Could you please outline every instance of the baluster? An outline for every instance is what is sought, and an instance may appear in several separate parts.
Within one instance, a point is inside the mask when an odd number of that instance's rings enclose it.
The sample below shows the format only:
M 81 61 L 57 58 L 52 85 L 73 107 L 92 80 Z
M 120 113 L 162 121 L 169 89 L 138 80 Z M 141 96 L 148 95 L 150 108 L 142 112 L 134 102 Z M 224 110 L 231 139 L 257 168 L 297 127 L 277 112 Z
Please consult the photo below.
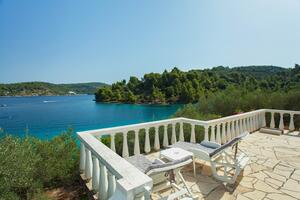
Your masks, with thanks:
M 270 128 L 275 128 L 275 123 L 274 116 L 274 112 L 271 112 L 271 117 Z
M 146 128 L 145 131 L 145 145 L 144 149 L 146 153 L 149 153 L 151 150 L 150 141 L 149 132 L 149 128 Z
M 236 128 L 235 132 L 235 136 L 236 136 L 240 135 L 239 124 L 239 120 L 234 121 L 236 122 L 235 126 L 236 124 L 235 128 Z
M 243 132 L 246 132 L 247 131 L 246 122 L 246 118 L 243 118 Z
M 255 130 L 258 130 L 259 126 L 259 116 L 257 113 L 255 116 Z
M 252 118 L 252 130 L 254 133 L 255 129 L 255 115 L 253 115 Z
M 251 132 L 251 120 L 249 116 L 247 118 L 247 131 L 250 132 Z
M 180 122 L 180 130 L 179 137 L 179 141 L 184 141 L 184 133 L 183 126 L 183 122 Z
M 107 192 L 108 188 L 107 177 L 107 171 L 106 166 L 101 163 L 100 164 L 100 176 L 99 187 L 100 185 L 99 190 L 99 194 L 100 200 L 104 200 L 108 199 L 107 194 L 108 196 Z
M 263 112 L 262 115 L 261 119 L 262 121 L 262 127 L 266 127 L 266 121 L 265 116 L 265 112 Z
M 154 148 L 156 151 L 160 149 L 159 133 L 159 127 L 157 127 L 159 126 L 155 127 L 155 135 Z
M 294 121 L 294 114 L 290 114 L 290 120 L 289 129 L 290 131 L 294 131 L 295 130 Z
M 177 139 L 176 138 L 176 123 L 175 123 L 173 124 L 172 125 L 172 131 L 171 144 L 172 144 L 176 143 Z
M 251 129 L 250 127 L 252 133 L 254 130 L 254 119 L 252 115 L 250 118 L 250 123 Z
M 140 153 L 139 137 L 139 130 L 134 130 L 135 136 L 134 151 L 134 155 L 139 155 Z
M 99 187 L 99 160 L 94 156 L 92 156 L 93 161 L 93 165 L 92 180 L 92 187 L 93 191 L 98 191 Z
M 217 143 L 221 144 L 221 137 L 220 128 L 220 124 L 217 124 L 217 132 L 216 139 Z
M 240 134 L 243 133 L 243 119 L 240 119 L 239 122 L 239 128 Z
M 253 118 L 253 127 L 255 132 L 257 126 L 256 123 L 257 125 L 256 120 L 256 115 L 254 115 Z
M 239 120 L 240 124 L 240 133 L 243 133 L 244 132 L 243 128 L 244 130 L 243 123 L 243 119 L 242 118 Z
M 227 136 L 227 141 L 230 141 L 232 138 L 232 130 L 231 132 L 232 121 L 231 121 L 227 123 L 227 132 L 226 130 L 227 134 L 226 133 Z
M 250 131 L 251 133 L 254 129 L 253 124 L 253 116 L 250 116 Z
M 114 194 L 116 186 L 116 182 L 115 177 L 110 171 L 106 171 L 108 172 L 108 198 L 109 198 Z
M 284 124 L 283 117 L 283 113 L 280 113 L 280 117 L 279 128 L 280 130 L 284 130 Z
M 190 141 L 191 143 L 195 143 L 196 142 L 195 133 L 195 124 L 191 124 L 191 136 Z
M 255 132 L 258 128 L 256 127 L 258 127 L 258 123 L 256 122 L 258 122 L 257 118 L 258 120 L 257 115 L 254 115 L 254 128 Z
M 86 148 L 86 159 L 85 163 L 86 163 L 85 173 L 85 177 L 86 179 L 90 179 L 92 176 L 92 159 L 91 152 L 90 150 Z
M 258 113 L 257 116 L 257 129 L 261 128 L 262 124 L 261 117 L 262 117 L 260 113 Z
M 256 129 L 256 115 L 253 115 L 253 131 L 257 130 Z
M 214 141 L 216 141 L 215 134 L 215 125 L 212 125 L 211 128 L 211 136 L 210 141 L 216 142 Z
M 163 142 L 163 146 L 166 147 L 169 145 L 168 142 L 168 125 L 166 125 L 168 124 L 164 125 L 164 133 Z
M 122 156 L 123 158 L 127 158 L 129 156 L 128 147 L 127 136 L 127 132 L 124 132 L 123 135 L 123 147 Z
M 110 147 L 112 151 L 116 152 L 115 145 L 115 134 L 113 134 L 115 133 L 111 134 L 111 146 Z
M 227 137 L 226 130 L 226 122 L 222 124 L 222 142 L 223 144 L 226 143 L 226 138 L 227 140 L 226 135 Z
M 252 118 L 252 131 L 255 131 L 255 115 L 253 115 Z
M 210 126 L 205 125 L 207 126 L 204 126 L 205 130 L 205 134 L 204 139 L 205 141 L 209 141 L 208 131 L 209 127 Z
M 84 172 L 85 168 L 86 154 L 85 147 L 83 143 L 84 142 L 81 142 L 80 149 L 80 171 L 83 172 Z
M 232 133 L 231 136 L 232 138 L 236 137 L 235 129 L 236 131 L 235 126 L 235 121 L 232 121 L 231 132 Z

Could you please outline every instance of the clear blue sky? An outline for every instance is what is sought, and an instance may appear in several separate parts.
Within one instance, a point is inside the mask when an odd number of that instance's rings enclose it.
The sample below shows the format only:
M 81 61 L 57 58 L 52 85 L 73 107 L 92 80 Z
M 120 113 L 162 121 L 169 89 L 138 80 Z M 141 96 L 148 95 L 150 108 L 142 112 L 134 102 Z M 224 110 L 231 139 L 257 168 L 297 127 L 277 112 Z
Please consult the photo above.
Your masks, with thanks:
M 153 0 L 149 1 L 133 0 L 87 0 L 0 0 L 0 82 L 39 81 L 46 81 L 58 83 L 100 81 L 109 83 L 122 79 L 128 79 L 131 74 L 140 77 L 146 72 L 159 72 L 177 66 L 183 70 L 216 66 L 267 65 L 271 64 L 286 67 L 291 67 L 300 62 L 300 0 Z

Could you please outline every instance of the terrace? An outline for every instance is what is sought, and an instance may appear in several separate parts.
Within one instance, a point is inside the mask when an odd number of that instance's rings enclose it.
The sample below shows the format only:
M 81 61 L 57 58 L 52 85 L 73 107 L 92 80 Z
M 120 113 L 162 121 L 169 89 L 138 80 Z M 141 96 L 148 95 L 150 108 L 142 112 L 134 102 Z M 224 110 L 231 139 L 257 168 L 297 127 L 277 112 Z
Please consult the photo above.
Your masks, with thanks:
M 93 193 L 95 199 L 159 199 L 170 194 L 170 190 L 166 189 L 160 195 L 152 193 L 152 179 L 125 160 L 130 156 L 144 154 L 151 160 L 158 158 L 161 150 L 178 141 L 187 141 L 192 143 L 204 141 L 212 141 L 223 144 L 246 131 L 252 133 L 239 144 L 239 148 L 248 155 L 250 159 L 244 169 L 240 174 L 232 190 L 228 190 L 223 184 L 212 177 L 209 163 L 196 159 L 196 178 L 193 174 L 193 169 L 191 164 L 182 169 L 182 173 L 190 190 L 201 199 L 300 199 L 300 140 L 299 133 L 296 129 L 294 123 L 299 116 L 300 112 L 283 110 L 263 109 L 208 121 L 202 121 L 184 118 L 179 118 L 139 124 L 81 132 L 77 133 L 81 142 L 80 165 L 81 175 L 88 187 Z M 278 136 L 258 132 L 261 127 L 268 127 L 283 130 L 285 134 Z

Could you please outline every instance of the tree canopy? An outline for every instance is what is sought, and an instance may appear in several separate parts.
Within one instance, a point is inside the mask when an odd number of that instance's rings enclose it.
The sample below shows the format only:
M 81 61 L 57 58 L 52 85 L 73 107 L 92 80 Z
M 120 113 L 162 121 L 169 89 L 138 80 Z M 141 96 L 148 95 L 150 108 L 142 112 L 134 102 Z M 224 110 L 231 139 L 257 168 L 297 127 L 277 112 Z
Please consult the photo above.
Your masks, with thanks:
M 112 102 L 135 103 L 153 103 L 157 104 L 170 103 L 195 103 L 202 97 L 218 91 L 225 90 L 230 87 L 244 89 L 248 91 L 260 90 L 273 91 L 287 91 L 299 87 L 300 81 L 300 65 L 296 64 L 294 68 L 284 68 L 272 66 L 254 66 L 230 68 L 221 66 L 210 69 L 196 70 L 191 70 L 187 72 L 184 72 L 175 67 L 169 72 L 165 70 L 163 73 L 152 73 L 146 74 L 140 79 L 136 77 L 130 77 L 128 81 L 124 80 L 114 83 L 110 86 L 106 86 L 98 90 L 95 95 L 97 102 Z

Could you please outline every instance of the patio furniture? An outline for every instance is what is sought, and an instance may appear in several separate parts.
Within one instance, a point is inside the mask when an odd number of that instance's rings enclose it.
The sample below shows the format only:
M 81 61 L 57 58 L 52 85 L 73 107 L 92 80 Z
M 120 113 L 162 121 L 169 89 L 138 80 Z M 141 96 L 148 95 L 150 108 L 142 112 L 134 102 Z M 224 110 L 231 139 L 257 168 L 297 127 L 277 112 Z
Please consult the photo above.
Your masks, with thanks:
M 185 181 L 180 171 L 183 167 L 191 163 L 192 163 L 192 157 L 193 156 L 189 155 L 180 159 L 169 162 L 165 162 L 160 159 L 157 159 L 153 161 L 149 160 L 146 156 L 142 155 L 137 155 L 127 158 L 126 160 L 133 165 L 142 172 L 152 178 L 153 182 L 153 187 L 151 192 L 156 193 L 167 188 L 171 187 L 175 192 L 171 193 L 168 197 L 161 199 L 166 199 L 170 200 L 177 199 L 196 199 L 197 197 L 193 195 L 193 194 L 187 186 Z M 180 182 L 183 183 L 183 187 L 181 187 L 177 184 Z
M 191 152 L 185 150 L 181 148 L 177 148 L 175 147 L 173 148 L 169 148 L 160 152 L 160 158 L 164 158 L 170 161 L 177 161 L 183 159 L 187 157 L 192 157 L 193 163 L 193 167 L 194 177 L 196 177 L 196 172 L 195 163 L 194 154 Z
M 210 162 L 212 171 L 212 174 L 214 178 L 224 183 L 229 184 L 234 184 L 238 175 L 248 162 L 249 158 L 244 152 L 238 153 L 238 143 L 250 133 L 246 132 L 234 138 L 228 142 L 222 145 L 214 142 L 204 141 L 200 143 L 177 142 L 170 147 L 176 147 L 184 149 L 193 153 L 196 158 L 206 161 Z M 235 148 L 234 152 L 228 151 L 230 147 Z

